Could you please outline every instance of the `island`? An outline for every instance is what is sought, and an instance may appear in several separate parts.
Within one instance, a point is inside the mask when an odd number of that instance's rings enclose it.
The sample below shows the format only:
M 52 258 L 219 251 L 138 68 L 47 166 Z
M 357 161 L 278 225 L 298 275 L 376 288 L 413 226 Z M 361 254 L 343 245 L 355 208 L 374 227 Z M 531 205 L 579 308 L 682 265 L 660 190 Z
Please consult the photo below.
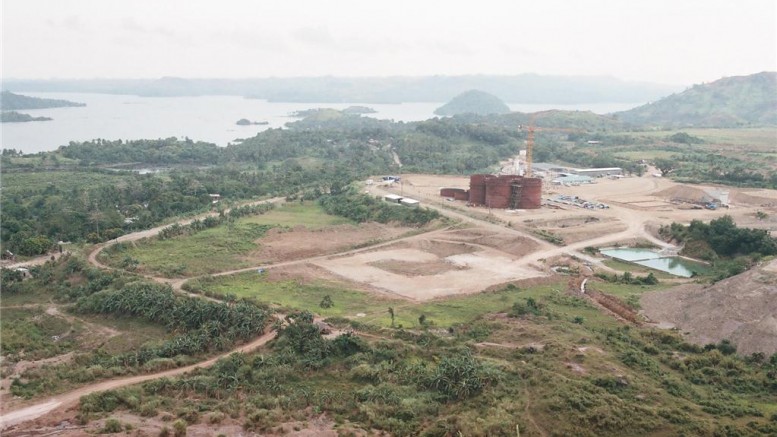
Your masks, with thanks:
M 87 104 L 65 100 L 55 99 L 49 99 L 33 97 L 16 94 L 9 91 L 3 91 L 0 94 L 0 108 L 5 111 L 12 110 L 35 109 L 41 109 L 65 107 L 83 107 Z
M 249 119 L 242 118 L 236 122 L 236 124 L 241 126 L 252 125 L 268 125 L 269 123 L 270 122 L 264 121 L 256 122 L 248 120 Z
M 451 116 L 459 114 L 471 113 L 480 115 L 499 114 L 506 114 L 510 112 L 510 108 L 503 102 L 495 96 L 482 91 L 474 90 L 470 90 L 456 96 L 449 102 L 434 111 L 434 114 L 444 116 Z
M 17 112 L 15 111 L 3 111 L 0 115 L 0 122 L 4 123 L 19 122 L 45 121 L 49 121 L 54 119 L 47 117 L 32 117 L 31 115 Z
M 368 114 L 377 113 L 375 109 L 369 107 L 363 106 L 350 106 L 340 111 L 345 114 L 354 115 Z

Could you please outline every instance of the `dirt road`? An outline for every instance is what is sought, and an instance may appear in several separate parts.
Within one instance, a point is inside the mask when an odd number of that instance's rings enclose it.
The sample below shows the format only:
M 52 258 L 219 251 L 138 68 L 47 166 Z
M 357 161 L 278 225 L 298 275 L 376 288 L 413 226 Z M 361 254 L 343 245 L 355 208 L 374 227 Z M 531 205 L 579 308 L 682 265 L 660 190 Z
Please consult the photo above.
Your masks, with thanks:
M 234 353 L 243 353 L 252 351 L 266 344 L 276 336 L 276 331 L 266 333 L 252 342 L 202 362 L 188 366 L 157 373 L 142 375 L 106 381 L 80 388 L 54 397 L 46 401 L 12 411 L 4 411 L 0 419 L 0 431 L 18 424 L 36 419 L 50 412 L 60 408 L 67 408 L 76 404 L 81 397 L 92 393 L 119 388 L 144 382 L 155 379 L 180 375 L 194 370 L 198 368 L 206 368 L 215 364 L 219 359 L 224 358 Z

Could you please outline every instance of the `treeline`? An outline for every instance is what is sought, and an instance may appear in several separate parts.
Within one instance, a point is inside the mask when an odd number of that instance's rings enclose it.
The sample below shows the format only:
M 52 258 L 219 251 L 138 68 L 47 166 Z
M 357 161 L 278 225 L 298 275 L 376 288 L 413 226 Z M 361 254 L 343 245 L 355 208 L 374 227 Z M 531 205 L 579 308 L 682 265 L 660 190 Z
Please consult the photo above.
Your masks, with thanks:
M 382 223 L 394 222 L 412 226 L 422 226 L 442 216 L 436 211 L 425 208 L 412 208 L 389 204 L 379 198 L 357 193 L 354 189 L 338 194 L 323 196 L 319 199 L 319 203 L 328 214 L 342 216 L 360 223 L 372 221 Z
M 86 142 L 70 142 L 68 146 L 63 146 L 58 149 L 64 157 L 81 160 L 82 165 L 101 164 L 138 163 L 153 165 L 187 164 L 202 165 L 212 165 L 221 161 L 223 157 L 222 149 L 214 144 L 199 141 L 195 142 L 187 138 L 181 141 L 173 137 L 165 139 L 125 141 L 120 140 L 113 141 L 98 139 Z
M 773 238 L 767 230 L 737 227 L 729 215 L 705 223 L 695 219 L 687 226 L 677 223 L 661 227 L 658 232 L 662 237 L 684 244 L 681 254 L 709 261 L 713 264 L 713 280 L 721 280 L 744 272 L 762 257 L 767 256 L 777 255 L 777 239 Z
M 175 294 L 170 287 L 146 282 L 134 282 L 116 290 L 105 290 L 79 300 L 76 305 L 76 311 L 81 313 L 108 314 L 120 317 L 138 317 L 155 324 L 164 325 L 169 331 L 179 334 L 171 339 L 156 345 L 146 345 L 136 351 L 111 356 L 99 354 L 93 359 L 94 363 L 108 367 L 118 366 L 131 367 L 142 365 L 153 359 L 162 358 L 171 358 L 181 355 L 196 355 L 204 352 L 224 350 L 237 342 L 246 341 L 261 334 L 269 320 L 269 312 L 254 305 L 243 301 L 231 305 L 213 302 L 198 298 L 183 297 Z
M 225 213 L 221 212 L 219 215 L 207 217 L 201 220 L 196 219 L 189 223 L 184 225 L 176 223 L 162 229 L 158 234 L 158 239 L 163 240 L 180 236 L 194 234 L 203 230 L 216 227 L 223 223 L 235 220 L 240 217 L 262 214 L 273 209 L 275 204 L 269 203 L 262 203 L 257 205 L 246 205 L 234 208 Z
M 687 226 L 677 223 L 661 227 L 659 233 L 663 236 L 675 240 L 680 243 L 691 244 L 704 244 L 713 252 L 708 252 L 704 259 L 713 259 L 717 257 L 732 257 L 744 255 L 761 256 L 777 255 L 777 239 L 771 237 L 768 230 L 737 227 L 731 216 L 727 215 L 706 223 L 699 220 L 694 220 Z

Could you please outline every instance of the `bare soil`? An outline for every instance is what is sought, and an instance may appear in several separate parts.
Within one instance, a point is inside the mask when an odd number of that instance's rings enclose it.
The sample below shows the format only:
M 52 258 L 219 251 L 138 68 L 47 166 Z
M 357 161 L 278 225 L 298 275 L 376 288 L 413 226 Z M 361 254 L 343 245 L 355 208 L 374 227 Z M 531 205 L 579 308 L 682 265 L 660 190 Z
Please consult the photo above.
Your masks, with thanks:
M 357 225 L 341 225 L 311 230 L 302 226 L 286 231 L 278 229 L 272 229 L 263 237 L 255 241 L 262 246 L 258 250 L 248 254 L 243 258 L 259 264 L 265 262 L 282 262 L 318 256 L 326 254 L 340 252 L 371 241 L 385 240 L 395 238 L 410 231 L 412 228 L 386 225 L 375 223 L 368 223 Z
M 701 345 L 718 342 L 724 339 L 730 339 L 737 347 L 738 353 L 747 354 L 763 351 L 767 356 L 777 352 L 777 260 L 773 260 L 770 265 L 754 269 L 706 287 L 698 284 L 682 285 L 663 292 L 646 293 L 642 296 L 641 305 L 645 315 L 663 327 L 676 327 L 682 331 L 690 341 Z
M 522 256 L 531 252 L 537 245 L 533 241 L 507 234 L 503 235 L 477 228 L 442 232 L 434 236 L 420 237 L 372 250 L 332 259 L 317 260 L 312 263 L 351 281 L 363 283 L 399 296 L 415 300 L 426 300 L 444 296 L 480 292 L 492 285 L 547 275 L 543 271 L 534 269 L 520 262 Z

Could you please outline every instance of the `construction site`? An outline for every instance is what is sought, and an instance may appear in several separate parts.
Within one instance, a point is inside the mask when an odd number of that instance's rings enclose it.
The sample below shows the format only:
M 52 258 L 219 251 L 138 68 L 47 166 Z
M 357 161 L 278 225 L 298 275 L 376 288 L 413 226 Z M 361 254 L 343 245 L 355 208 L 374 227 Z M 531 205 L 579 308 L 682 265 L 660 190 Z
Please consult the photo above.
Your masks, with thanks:
M 523 161 L 524 165 L 521 169 L 519 158 L 516 159 L 507 174 L 474 174 L 470 176 L 469 185 L 469 190 L 458 188 L 440 188 L 440 196 L 454 199 L 467 201 L 470 206 L 500 209 L 539 209 L 542 204 L 542 178 L 532 177 L 532 152 L 534 144 L 534 127 L 529 126 L 525 153 L 519 152 L 519 156 Z

